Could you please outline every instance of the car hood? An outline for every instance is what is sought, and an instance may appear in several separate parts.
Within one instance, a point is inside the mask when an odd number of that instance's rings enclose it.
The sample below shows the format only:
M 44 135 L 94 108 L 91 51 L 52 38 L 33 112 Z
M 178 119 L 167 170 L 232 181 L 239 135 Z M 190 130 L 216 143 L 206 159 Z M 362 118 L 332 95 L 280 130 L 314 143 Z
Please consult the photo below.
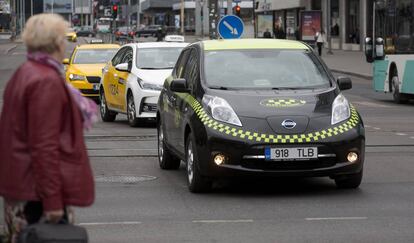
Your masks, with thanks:
M 160 85 L 163 85 L 167 77 L 171 75 L 172 71 L 172 69 L 158 69 L 152 70 L 142 69 L 138 69 L 137 76 L 144 81 L 147 82 Z
M 231 106 L 242 122 L 243 126 L 254 127 L 263 127 L 263 122 L 269 126 L 275 133 L 288 134 L 302 133 L 306 131 L 317 129 L 319 127 L 325 127 L 330 125 L 330 121 L 332 109 L 332 103 L 339 92 L 334 88 L 317 91 L 306 90 L 296 91 L 240 91 L 218 90 L 209 90 L 207 94 L 224 98 Z M 294 121 L 297 125 L 294 129 L 288 130 L 281 125 L 285 120 L 290 121 Z
M 68 72 L 77 74 L 81 74 L 87 76 L 101 76 L 102 72 L 102 68 L 104 68 L 105 64 L 72 64 L 67 71 Z

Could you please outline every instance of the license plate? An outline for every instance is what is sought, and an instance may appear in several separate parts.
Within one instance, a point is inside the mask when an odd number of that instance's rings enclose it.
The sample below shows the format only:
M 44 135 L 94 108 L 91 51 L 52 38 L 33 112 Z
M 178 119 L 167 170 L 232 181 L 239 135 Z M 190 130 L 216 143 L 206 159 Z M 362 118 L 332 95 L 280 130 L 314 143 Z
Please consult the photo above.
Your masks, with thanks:
M 301 160 L 314 159 L 318 157 L 318 152 L 317 147 L 298 147 L 294 148 L 266 148 L 265 151 L 265 156 L 266 160 Z
M 100 90 L 99 89 L 99 84 L 94 84 L 93 86 L 93 90 L 96 91 Z

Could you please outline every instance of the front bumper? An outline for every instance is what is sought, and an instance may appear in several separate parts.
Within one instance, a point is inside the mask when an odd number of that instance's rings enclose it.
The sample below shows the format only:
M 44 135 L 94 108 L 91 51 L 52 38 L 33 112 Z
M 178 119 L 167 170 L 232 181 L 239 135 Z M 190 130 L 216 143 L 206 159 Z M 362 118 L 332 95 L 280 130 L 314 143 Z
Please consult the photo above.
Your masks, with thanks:
M 82 96 L 89 97 L 95 99 L 99 99 L 99 83 L 90 83 L 87 81 L 69 81 L 70 84 L 81 92 Z
M 136 117 L 139 118 L 156 118 L 157 106 L 158 99 L 161 91 L 153 90 L 148 90 L 142 89 L 139 87 L 135 89 L 134 96 L 134 101 L 136 109 Z
M 332 137 L 325 141 L 306 143 L 291 143 L 287 144 L 277 143 L 265 143 L 248 141 L 228 136 L 208 128 L 202 130 L 206 132 L 198 132 L 193 135 L 197 144 L 196 148 L 196 152 L 199 168 L 202 174 L 209 177 L 221 177 L 250 175 L 269 176 L 288 176 L 315 177 L 328 176 L 333 177 L 345 174 L 353 174 L 362 171 L 365 154 L 365 138 L 363 124 L 359 124 L 345 133 Z M 272 161 L 265 159 L 265 147 L 276 147 L 280 148 L 297 147 L 305 148 L 308 147 L 318 147 L 318 158 L 309 160 Z M 214 164 L 214 156 L 219 153 L 225 155 L 226 161 L 220 165 Z M 358 153 L 358 159 L 355 163 L 348 162 L 347 155 L 350 151 Z

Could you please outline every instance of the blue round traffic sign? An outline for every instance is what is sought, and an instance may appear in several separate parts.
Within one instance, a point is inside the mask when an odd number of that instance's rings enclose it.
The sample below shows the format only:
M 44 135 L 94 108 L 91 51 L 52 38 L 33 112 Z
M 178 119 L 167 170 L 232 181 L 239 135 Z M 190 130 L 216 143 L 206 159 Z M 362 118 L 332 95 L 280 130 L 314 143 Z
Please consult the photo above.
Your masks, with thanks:
M 218 26 L 218 32 L 222 39 L 236 39 L 241 37 L 243 33 L 244 29 L 244 24 L 242 20 L 238 17 L 234 15 L 229 15 L 225 16 L 219 21 Z

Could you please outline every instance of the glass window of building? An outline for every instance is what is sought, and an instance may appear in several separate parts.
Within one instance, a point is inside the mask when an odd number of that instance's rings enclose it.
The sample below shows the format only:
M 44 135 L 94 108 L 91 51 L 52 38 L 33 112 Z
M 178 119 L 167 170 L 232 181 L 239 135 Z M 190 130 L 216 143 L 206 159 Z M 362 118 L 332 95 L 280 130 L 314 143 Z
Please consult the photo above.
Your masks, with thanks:
M 359 24 L 360 26 L 359 11 L 360 0 L 349 0 L 347 1 L 346 2 L 346 21 L 347 25 L 346 30 L 346 42 L 349 43 L 359 44 L 360 43 Z
M 285 24 L 284 19 L 285 21 L 285 11 L 275 11 L 274 14 L 274 25 L 273 27 L 274 37 L 278 39 L 286 39 L 286 35 Z
M 335 37 L 339 36 L 340 31 L 340 27 L 339 8 L 339 0 L 331 0 L 331 34 L 334 38 Z

